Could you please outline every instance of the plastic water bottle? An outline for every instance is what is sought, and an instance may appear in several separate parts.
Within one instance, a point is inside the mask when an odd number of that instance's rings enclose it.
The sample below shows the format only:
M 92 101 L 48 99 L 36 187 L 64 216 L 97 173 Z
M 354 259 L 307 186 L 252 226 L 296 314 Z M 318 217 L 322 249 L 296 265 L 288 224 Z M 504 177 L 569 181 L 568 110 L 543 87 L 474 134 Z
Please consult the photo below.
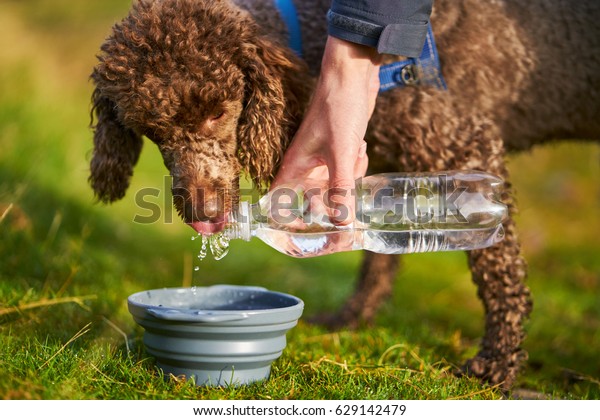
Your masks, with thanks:
M 502 179 L 488 173 L 476 171 L 449 171 L 434 173 L 384 173 L 358 179 L 354 190 L 356 210 L 354 223 L 346 226 L 336 226 L 330 219 L 340 209 L 335 206 L 335 192 L 329 191 L 326 186 L 313 180 L 303 180 L 274 189 L 254 204 L 241 201 L 238 211 L 231 214 L 224 233 L 227 238 L 248 240 L 257 237 L 275 249 L 290 256 L 304 258 L 324 255 L 336 252 L 364 249 L 378 253 L 391 254 L 477 249 L 490 246 L 502 240 L 504 233 L 502 222 L 507 216 L 507 207 L 499 200 L 504 183 Z

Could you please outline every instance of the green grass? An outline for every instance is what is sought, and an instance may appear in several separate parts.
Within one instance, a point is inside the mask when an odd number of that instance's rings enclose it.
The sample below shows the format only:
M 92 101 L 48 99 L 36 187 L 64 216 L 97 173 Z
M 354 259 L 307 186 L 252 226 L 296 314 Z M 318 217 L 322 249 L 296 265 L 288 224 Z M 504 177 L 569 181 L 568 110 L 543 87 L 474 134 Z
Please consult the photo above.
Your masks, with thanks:
M 0 1 L 0 25 L 4 30 L 0 45 L 0 313 L 0 397 L 32 399 L 254 399 L 499 399 L 502 393 L 468 378 L 457 378 L 451 373 L 476 351 L 482 331 L 482 313 L 461 252 L 406 256 L 395 286 L 393 299 L 384 305 L 373 327 L 332 333 L 305 321 L 313 315 L 338 308 L 353 290 L 360 254 L 350 253 L 297 261 L 279 254 L 256 240 L 232 244 L 229 255 L 221 261 L 204 260 L 198 273 L 191 270 L 199 244 L 190 240 L 191 230 L 178 222 L 141 225 L 133 222 L 137 209 L 131 193 L 142 187 L 162 187 L 165 170 L 158 152 L 150 145 L 145 146 L 128 197 L 113 206 L 96 205 L 86 180 L 92 136 L 88 127 L 91 89 L 88 79 L 97 49 L 113 22 L 129 8 L 126 1 Z M 599 146 L 576 144 L 543 147 L 510 160 L 521 211 L 518 218 L 524 250 L 530 264 L 530 283 L 535 303 L 525 346 L 531 357 L 516 387 L 537 391 L 551 398 L 600 399 L 600 273 L 599 154 Z M 306 302 L 305 317 L 288 335 L 288 345 L 282 357 L 274 363 L 271 380 L 247 387 L 207 389 L 173 378 L 164 378 L 142 347 L 142 330 L 136 326 L 126 308 L 126 296 L 141 290 L 190 284 L 201 286 L 222 283 L 257 285 L 297 295 Z

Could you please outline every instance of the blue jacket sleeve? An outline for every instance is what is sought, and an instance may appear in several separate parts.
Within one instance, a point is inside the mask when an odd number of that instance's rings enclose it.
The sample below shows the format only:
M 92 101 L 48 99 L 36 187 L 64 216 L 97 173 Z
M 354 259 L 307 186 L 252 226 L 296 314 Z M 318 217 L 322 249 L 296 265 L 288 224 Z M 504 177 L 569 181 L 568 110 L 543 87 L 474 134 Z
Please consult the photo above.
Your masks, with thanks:
M 413 57 L 419 57 L 425 41 L 433 0 L 333 0 L 327 16 L 329 35 L 352 42 L 377 48 L 378 52 Z

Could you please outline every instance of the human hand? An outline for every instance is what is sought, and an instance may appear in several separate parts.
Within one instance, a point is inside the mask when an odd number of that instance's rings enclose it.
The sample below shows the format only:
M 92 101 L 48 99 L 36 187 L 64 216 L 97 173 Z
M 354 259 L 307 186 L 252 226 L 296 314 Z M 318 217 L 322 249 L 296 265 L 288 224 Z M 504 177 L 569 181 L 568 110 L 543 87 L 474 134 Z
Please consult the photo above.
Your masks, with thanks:
M 312 99 L 305 116 L 290 146 L 285 154 L 279 171 L 272 185 L 271 189 L 295 180 L 310 178 L 326 180 L 329 187 L 329 203 L 330 217 L 337 225 L 346 225 L 352 222 L 355 216 L 355 199 L 351 192 L 355 185 L 355 179 L 365 175 L 368 161 L 364 139 L 368 122 L 373 112 L 379 87 L 379 56 L 375 49 L 352 43 L 330 36 L 327 41 L 322 63 L 321 73 Z

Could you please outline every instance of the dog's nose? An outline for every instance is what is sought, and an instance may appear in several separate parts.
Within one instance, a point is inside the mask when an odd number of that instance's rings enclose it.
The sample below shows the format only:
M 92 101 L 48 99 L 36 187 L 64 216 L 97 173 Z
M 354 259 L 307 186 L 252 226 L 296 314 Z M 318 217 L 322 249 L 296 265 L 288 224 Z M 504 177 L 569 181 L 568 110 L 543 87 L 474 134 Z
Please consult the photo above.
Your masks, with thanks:
M 201 221 L 205 222 L 222 221 L 225 214 L 225 202 L 223 194 L 218 191 L 208 191 L 204 188 L 192 189 L 188 189 L 180 187 L 174 187 L 173 192 L 175 206 L 180 209 L 181 214 L 186 222 Z
M 193 209 L 194 215 L 188 224 L 197 232 L 203 235 L 210 235 L 221 231 L 224 227 L 228 218 L 224 213 L 222 200 L 218 200 L 216 196 L 202 201 L 196 202 L 196 208 Z
M 197 214 L 199 220 L 208 221 L 215 219 L 222 219 L 223 213 L 218 201 L 219 201 L 217 197 L 206 199 L 203 203 L 199 203 L 196 210 Z
M 191 201 L 193 215 L 192 219 L 206 222 L 217 223 L 223 221 L 225 214 L 225 198 L 223 193 L 218 190 L 214 191 L 198 190 L 196 194 Z

